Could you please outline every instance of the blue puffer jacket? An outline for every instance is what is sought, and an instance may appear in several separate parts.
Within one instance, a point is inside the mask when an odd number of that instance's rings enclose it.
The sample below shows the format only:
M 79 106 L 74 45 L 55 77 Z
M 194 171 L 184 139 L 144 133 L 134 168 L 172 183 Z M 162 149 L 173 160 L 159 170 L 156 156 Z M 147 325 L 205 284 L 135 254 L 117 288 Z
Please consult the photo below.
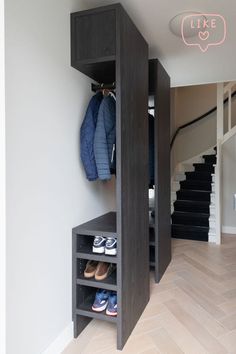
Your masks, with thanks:
M 111 178 L 110 170 L 113 146 L 116 140 L 116 102 L 112 96 L 108 96 L 103 99 L 99 109 L 94 139 L 94 150 L 95 158 L 97 169 L 99 179 L 103 180 L 107 180 Z
M 94 153 L 94 136 L 96 127 L 99 108 L 103 98 L 102 92 L 98 92 L 97 94 L 92 97 L 89 103 L 82 125 L 80 131 L 80 152 L 81 158 L 86 174 L 86 176 L 89 181 L 95 181 L 98 177 L 97 170 Z

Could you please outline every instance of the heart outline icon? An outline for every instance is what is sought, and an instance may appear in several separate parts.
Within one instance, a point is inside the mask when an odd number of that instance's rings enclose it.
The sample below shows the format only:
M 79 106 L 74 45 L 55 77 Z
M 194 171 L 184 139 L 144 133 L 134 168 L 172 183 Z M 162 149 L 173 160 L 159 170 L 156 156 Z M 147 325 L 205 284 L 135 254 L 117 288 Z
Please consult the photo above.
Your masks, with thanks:
M 202 32 L 204 31 L 199 31 L 198 35 L 201 40 L 204 41 L 208 39 L 210 34 L 209 31 L 206 31 Z

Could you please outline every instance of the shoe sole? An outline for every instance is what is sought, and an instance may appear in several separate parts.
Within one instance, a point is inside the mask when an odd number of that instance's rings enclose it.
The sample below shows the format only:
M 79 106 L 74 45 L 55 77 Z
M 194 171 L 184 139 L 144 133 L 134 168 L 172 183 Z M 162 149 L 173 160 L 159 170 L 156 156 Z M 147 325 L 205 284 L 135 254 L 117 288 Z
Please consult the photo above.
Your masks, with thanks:
M 95 247 L 93 247 L 92 251 L 94 252 L 92 253 L 97 253 L 101 254 L 105 252 L 105 247 L 99 247 L 101 248 Z
M 105 310 L 108 304 L 108 300 L 102 307 L 96 308 L 95 309 L 92 305 L 92 310 L 96 312 L 101 312 Z
M 84 277 L 88 279 L 91 278 L 93 278 L 95 274 L 95 270 L 93 273 L 85 273 L 84 271 Z
M 117 250 L 115 249 L 109 250 L 105 249 L 105 255 L 117 255 Z
M 99 276 L 95 274 L 95 280 L 100 281 L 105 279 L 110 275 L 108 271 L 107 273 L 100 276 Z
M 117 311 L 116 313 L 112 312 L 111 312 L 108 310 L 106 310 L 106 315 L 115 317 L 116 315 L 117 317 Z

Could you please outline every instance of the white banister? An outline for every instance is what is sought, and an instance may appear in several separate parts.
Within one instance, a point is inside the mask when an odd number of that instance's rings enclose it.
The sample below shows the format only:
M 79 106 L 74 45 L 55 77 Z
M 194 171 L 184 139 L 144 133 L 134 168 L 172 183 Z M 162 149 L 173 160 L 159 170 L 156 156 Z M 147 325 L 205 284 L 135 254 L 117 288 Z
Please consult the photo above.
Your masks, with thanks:
M 218 140 L 218 139 L 222 139 L 224 132 L 224 84 L 222 83 L 218 83 L 217 86 L 217 142 Z
M 236 82 L 230 82 L 225 85 L 222 83 L 217 83 L 217 147 L 217 162 L 215 168 L 215 196 L 216 218 L 216 243 L 219 244 L 221 243 L 221 231 L 222 208 L 222 169 L 223 161 L 222 148 L 224 143 L 231 137 L 236 133 L 236 126 L 232 127 L 232 95 L 236 87 Z M 227 130 L 224 124 L 224 102 L 225 96 L 228 97 L 228 117 L 227 121 L 228 125 Z
M 228 130 L 231 130 L 232 126 L 232 120 L 231 115 L 232 109 L 231 94 L 231 90 L 228 90 Z
M 222 147 L 220 138 L 219 140 L 218 138 L 217 145 L 217 163 L 215 167 L 215 198 L 216 218 L 216 242 L 217 244 L 221 244 L 221 240 L 222 222 L 222 207 L 221 209 L 222 201 L 222 189 L 221 187 L 222 183 L 221 179 L 222 175 L 222 151 L 221 147 Z

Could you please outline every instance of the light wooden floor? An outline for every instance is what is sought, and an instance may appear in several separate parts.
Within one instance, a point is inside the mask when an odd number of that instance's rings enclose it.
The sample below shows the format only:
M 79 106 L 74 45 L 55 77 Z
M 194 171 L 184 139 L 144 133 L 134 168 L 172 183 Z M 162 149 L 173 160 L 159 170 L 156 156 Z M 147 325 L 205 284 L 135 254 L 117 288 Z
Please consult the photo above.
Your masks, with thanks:
M 230 236 L 224 236 L 223 245 L 219 246 L 201 242 L 178 240 L 173 240 L 173 260 L 162 280 L 158 286 L 151 280 L 151 296 L 150 301 L 122 352 L 130 354 L 134 353 L 153 354 L 158 353 L 167 354 L 184 353 L 188 354 L 219 353 L 236 353 L 236 237 Z M 120 353 L 116 349 L 116 330 L 112 324 L 93 320 L 79 337 L 70 344 L 63 354 L 91 354 L 95 353 L 106 354 Z

